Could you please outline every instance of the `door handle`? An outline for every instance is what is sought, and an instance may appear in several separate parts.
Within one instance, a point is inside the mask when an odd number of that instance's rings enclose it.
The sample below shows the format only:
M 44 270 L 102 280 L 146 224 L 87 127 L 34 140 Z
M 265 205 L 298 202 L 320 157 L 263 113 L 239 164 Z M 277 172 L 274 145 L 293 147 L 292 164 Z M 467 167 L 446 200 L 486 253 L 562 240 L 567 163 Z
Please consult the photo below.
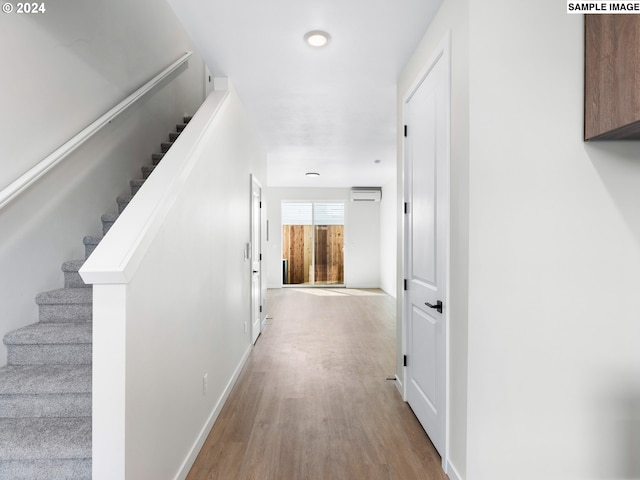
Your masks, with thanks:
M 430 308 L 437 310 L 441 314 L 443 309 L 443 305 L 442 301 L 438 300 L 435 305 L 425 302 L 425 305 L 429 307 Z

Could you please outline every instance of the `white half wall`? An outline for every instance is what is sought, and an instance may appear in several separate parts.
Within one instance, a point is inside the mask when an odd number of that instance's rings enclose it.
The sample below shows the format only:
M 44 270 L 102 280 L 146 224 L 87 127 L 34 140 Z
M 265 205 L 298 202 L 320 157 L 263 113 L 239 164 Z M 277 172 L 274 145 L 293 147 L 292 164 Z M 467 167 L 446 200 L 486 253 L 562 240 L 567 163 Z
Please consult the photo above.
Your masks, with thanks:
M 282 246 L 281 223 L 281 204 L 282 200 L 295 201 L 344 201 L 345 208 L 345 281 L 348 288 L 380 288 L 380 202 L 350 202 L 349 188 L 313 188 L 269 187 L 267 191 L 269 230 L 269 238 L 267 244 L 267 288 L 282 288 Z
M 142 0 L 138 2 L 96 0 L 91 2 L 57 2 L 41 15 L 0 15 L 0 42 L 7 47 L 0 49 L 0 63 L 5 74 L 0 76 L 3 114 L 0 118 L 0 190 L 7 185 L 193 47 L 169 6 L 163 0 Z M 101 234 L 100 214 L 116 212 L 115 196 L 128 190 L 128 181 L 141 176 L 140 166 L 150 162 L 150 154 L 156 151 L 185 113 L 193 114 L 203 100 L 203 62 L 194 54 L 187 64 L 107 126 L 18 198 L 0 211 L 0 284 L 0 338 L 11 330 L 39 321 L 35 297 L 39 292 L 63 287 L 63 276 L 60 268 L 63 261 L 84 258 L 83 236 Z M 6 348 L 0 342 L 0 365 L 6 364 Z
M 94 449 L 93 480 L 124 480 L 124 476 L 110 472 L 109 466 L 124 463 L 126 479 L 184 479 L 234 383 L 250 351 L 251 262 L 245 255 L 250 236 L 250 173 L 258 179 L 266 177 L 266 155 L 235 91 L 213 92 L 81 270 L 84 279 L 94 283 L 94 324 L 104 335 L 94 339 L 94 436 L 99 442 Z M 110 330 L 114 330 L 119 347 L 109 351 L 101 340 L 110 338 Z M 115 310 L 119 318 L 111 318 L 114 302 L 124 302 L 126 307 Z M 114 374 L 111 364 L 126 365 Z M 125 291 L 124 295 L 113 289 L 121 284 Z M 111 302 L 108 292 L 115 292 Z

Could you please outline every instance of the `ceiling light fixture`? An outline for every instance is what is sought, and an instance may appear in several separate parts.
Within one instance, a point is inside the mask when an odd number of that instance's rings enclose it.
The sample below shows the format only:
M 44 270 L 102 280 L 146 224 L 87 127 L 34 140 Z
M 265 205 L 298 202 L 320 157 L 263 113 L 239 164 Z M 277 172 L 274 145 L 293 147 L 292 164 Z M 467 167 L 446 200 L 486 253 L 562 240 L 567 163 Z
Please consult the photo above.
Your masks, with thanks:
M 308 172 L 304 174 L 307 176 L 310 177 L 317 177 L 321 175 L 317 172 Z
M 311 31 L 305 34 L 304 39 L 310 46 L 318 48 L 323 47 L 328 43 L 330 39 L 330 35 L 326 32 L 318 30 L 314 30 L 316 31 Z

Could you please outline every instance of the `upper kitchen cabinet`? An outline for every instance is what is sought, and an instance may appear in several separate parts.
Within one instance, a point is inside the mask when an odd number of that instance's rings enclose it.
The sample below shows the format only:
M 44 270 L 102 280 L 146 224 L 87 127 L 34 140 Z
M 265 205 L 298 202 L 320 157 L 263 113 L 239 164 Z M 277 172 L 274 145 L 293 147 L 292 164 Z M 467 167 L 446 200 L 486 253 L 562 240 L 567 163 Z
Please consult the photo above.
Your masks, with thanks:
M 612 15 L 585 15 L 585 111 L 584 134 L 585 140 L 640 139 L 640 14 L 614 14 Z

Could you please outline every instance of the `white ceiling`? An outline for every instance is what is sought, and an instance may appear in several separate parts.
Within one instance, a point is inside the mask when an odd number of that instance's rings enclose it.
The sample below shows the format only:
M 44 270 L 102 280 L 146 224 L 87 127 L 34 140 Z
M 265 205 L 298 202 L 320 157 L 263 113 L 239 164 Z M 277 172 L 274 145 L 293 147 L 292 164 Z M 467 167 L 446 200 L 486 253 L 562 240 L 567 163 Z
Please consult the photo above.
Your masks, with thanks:
M 396 80 L 425 31 L 442 0 L 169 0 L 175 11 L 189 32 L 214 75 L 230 78 L 260 134 L 268 153 L 268 186 L 382 186 L 395 177 L 396 133 Z M 331 43 L 320 49 L 313 49 L 304 42 L 304 34 L 312 30 L 324 30 L 331 35 Z M 304 172 L 320 172 L 320 178 L 305 177 Z

